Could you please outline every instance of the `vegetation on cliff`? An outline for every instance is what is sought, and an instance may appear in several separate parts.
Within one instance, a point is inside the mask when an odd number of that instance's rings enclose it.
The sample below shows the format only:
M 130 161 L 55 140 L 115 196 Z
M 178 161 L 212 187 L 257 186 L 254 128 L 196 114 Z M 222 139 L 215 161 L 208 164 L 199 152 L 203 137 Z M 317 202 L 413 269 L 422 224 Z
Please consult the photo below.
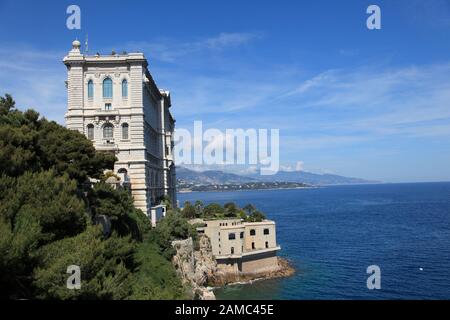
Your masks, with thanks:
M 224 204 L 223 206 L 217 203 L 211 203 L 205 206 L 202 201 L 196 201 L 193 205 L 190 201 L 186 201 L 183 208 L 182 213 L 185 218 L 190 219 L 198 218 L 209 219 L 238 218 L 240 218 L 247 222 L 259 222 L 265 219 L 265 215 L 254 206 L 252 204 L 248 204 L 242 208 L 233 202 L 229 202 Z
M 177 299 L 186 297 L 185 291 L 170 262 L 171 254 L 168 243 L 171 238 L 182 237 L 190 230 L 186 226 L 187 222 L 171 217 L 153 230 L 143 212 L 135 208 L 130 194 L 123 190 L 115 190 L 105 183 L 104 170 L 111 169 L 116 159 L 113 155 L 96 151 L 91 142 L 78 132 L 72 131 L 44 118 L 40 118 L 38 113 L 32 110 L 22 112 L 16 109 L 14 101 L 11 96 L 0 97 L 0 298 L 19 299 Z M 79 265 L 81 270 L 81 290 L 70 290 L 66 288 L 67 268 L 71 265 Z M 107 216 L 111 222 L 111 233 L 106 236 L 101 226 L 95 224 L 96 218 Z M 92 189 L 87 182 L 91 177 L 101 180 Z

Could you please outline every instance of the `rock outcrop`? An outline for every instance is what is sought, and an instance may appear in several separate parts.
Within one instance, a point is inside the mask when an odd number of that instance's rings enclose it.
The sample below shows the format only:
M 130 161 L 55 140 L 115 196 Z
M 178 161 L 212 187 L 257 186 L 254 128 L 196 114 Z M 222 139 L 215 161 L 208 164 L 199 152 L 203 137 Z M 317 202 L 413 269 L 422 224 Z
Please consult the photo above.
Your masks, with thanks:
M 231 269 L 227 270 L 226 268 L 219 268 L 215 276 L 210 283 L 213 286 L 224 286 L 229 284 L 240 283 L 250 283 L 255 280 L 262 280 L 267 279 L 282 278 L 291 276 L 295 273 L 295 269 L 294 269 L 289 261 L 281 257 L 277 257 L 277 261 L 278 267 L 271 270 L 261 272 L 253 273 L 246 273 L 236 272 Z
M 207 236 L 201 235 L 198 240 L 198 248 L 195 250 L 192 238 L 181 240 L 173 241 L 172 246 L 176 249 L 176 253 L 172 259 L 172 262 L 176 269 L 178 274 L 182 280 L 182 282 L 191 288 L 194 299 L 207 300 L 214 300 L 215 298 L 214 293 L 206 287 L 209 283 L 213 282 L 217 269 L 217 264 L 212 255 L 210 240 Z
M 207 286 L 222 286 L 234 283 L 251 282 L 255 280 L 260 280 L 284 277 L 288 277 L 294 274 L 295 270 L 287 260 L 277 256 L 278 267 L 270 271 L 248 274 L 243 274 L 232 269 L 228 270 L 224 267 L 218 268 L 217 263 L 212 254 L 211 244 L 209 238 L 205 235 L 199 235 L 198 243 L 194 244 L 192 238 L 181 240 L 173 241 L 172 246 L 176 249 L 176 253 L 172 259 L 172 261 L 182 282 L 190 288 L 194 299 L 205 300 L 215 300 L 214 292 Z

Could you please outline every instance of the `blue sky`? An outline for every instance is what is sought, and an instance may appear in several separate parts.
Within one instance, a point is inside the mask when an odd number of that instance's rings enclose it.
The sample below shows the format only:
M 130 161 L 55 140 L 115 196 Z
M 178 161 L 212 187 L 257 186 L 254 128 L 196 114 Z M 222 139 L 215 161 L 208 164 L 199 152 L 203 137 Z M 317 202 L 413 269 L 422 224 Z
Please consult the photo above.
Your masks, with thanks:
M 280 162 L 286 170 L 302 169 L 314 172 L 326 172 L 391 182 L 450 180 L 450 1 L 441 0 L 351 1 L 143 1 L 48 1 L 30 2 L 0 0 L 0 93 L 12 93 L 21 108 L 33 107 L 46 117 L 62 123 L 66 106 L 65 79 L 66 72 L 61 60 L 70 48 L 71 41 L 77 37 L 82 41 L 88 32 L 90 52 L 108 53 L 112 50 L 144 51 L 149 61 L 151 71 L 158 85 L 171 90 L 174 114 L 179 128 L 191 128 L 194 120 L 203 120 L 204 127 L 227 128 L 280 128 Z M 369 31 L 366 27 L 366 8 L 371 4 L 379 4 L 382 14 L 382 30 Z M 71 3 L 81 6 L 81 30 L 67 30 L 66 25 L 66 9 Z

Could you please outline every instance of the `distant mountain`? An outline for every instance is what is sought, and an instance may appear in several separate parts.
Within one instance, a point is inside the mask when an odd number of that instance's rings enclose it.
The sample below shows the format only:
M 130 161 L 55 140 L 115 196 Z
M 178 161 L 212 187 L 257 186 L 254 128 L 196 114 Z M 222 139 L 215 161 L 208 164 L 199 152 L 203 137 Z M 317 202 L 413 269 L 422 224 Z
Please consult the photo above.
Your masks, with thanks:
M 337 175 L 333 174 L 317 174 L 309 172 L 303 171 L 280 171 L 274 175 L 266 176 L 256 173 L 248 176 L 249 178 L 258 180 L 259 181 L 276 182 L 274 181 L 292 182 L 303 183 L 313 185 L 337 185 L 360 184 L 365 184 L 376 183 L 379 181 L 373 181 L 359 178 L 347 177 Z
M 253 178 L 242 176 L 236 174 L 215 170 L 211 170 L 200 172 L 192 170 L 182 167 L 177 167 L 176 172 L 178 183 L 187 184 L 207 185 L 236 184 L 250 182 L 254 182 L 259 181 Z
M 177 167 L 177 179 L 179 184 L 212 185 L 241 184 L 251 182 L 283 182 L 304 183 L 310 185 L 334 185 L 357 184 L 364 184 L 375 183 L 378 181 L 373 181 L 357 178 L 345 177 L 332 174 L 318 174 L 302 171 L 294 171 L 290 172 L 286 171 L 279 171 L 277 174 L 269 176 L 264 176 L 257 173 L 249 175 L 239 175 L 216 170 L 210 170 L 201 172 L 195 171 L 182 167 Z

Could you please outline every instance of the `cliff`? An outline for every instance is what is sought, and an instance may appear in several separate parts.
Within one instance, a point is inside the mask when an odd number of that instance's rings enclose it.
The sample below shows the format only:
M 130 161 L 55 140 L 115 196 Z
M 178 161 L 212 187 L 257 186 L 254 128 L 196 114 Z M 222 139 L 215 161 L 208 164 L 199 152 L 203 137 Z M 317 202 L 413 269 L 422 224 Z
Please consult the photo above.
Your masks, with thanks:
M 245 274 L 224 268 L 219 268 L 212 254 L 210 239 L 205 235 L 199 235 L 198 245 L 196 249 L 192 238 L 181 240 L 173 241 L 171 245 L 176 249 L 176 253 L 172 259 L 172 262 L 179 276 L 184 284 L 190 288 L 194 299 L 207 300 L 214 300 L 215 296 L 213 292 L 208 286 L 222 286 L 233 283 L 275 278 L 288 277 L 295 273 L 294 269 L 286 259 L 278 257 L 278 268 L 265 272 L 250 274 Z
M 172 259 L 172 262 L 184 284 L 191 288 L 193 297 L 194 299 L 207 300 L 214 300 L 215 296 L 213 292 L 206 287 L 214 278 L 217 271 L 217 264 L 212 255 L 211 246 L 209 238 L 204 235 L 200 235 L 198 242 L 198 250 L 194 250 L 194 244 L 192 238 L 189 238 L 185 240 L 179 240 L 171 242 L 176 251 L 176 253 Z

